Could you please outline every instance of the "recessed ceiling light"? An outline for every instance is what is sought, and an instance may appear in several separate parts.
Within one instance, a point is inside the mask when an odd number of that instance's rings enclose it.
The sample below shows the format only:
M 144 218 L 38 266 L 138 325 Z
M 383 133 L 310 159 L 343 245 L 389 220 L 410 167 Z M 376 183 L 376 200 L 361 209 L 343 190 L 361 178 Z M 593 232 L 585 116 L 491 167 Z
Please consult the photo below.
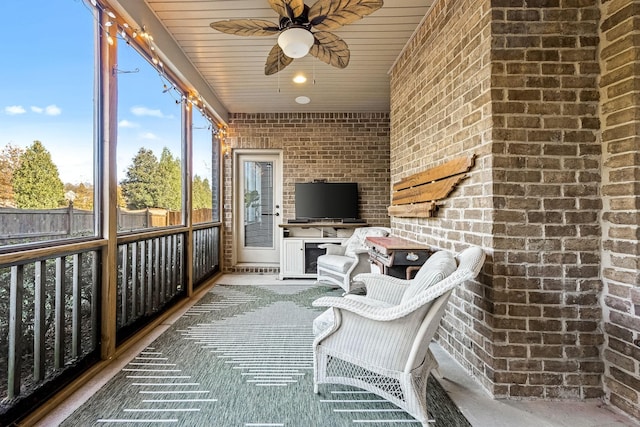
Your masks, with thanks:
M 310 98 L 306 96 L 299 96 L 295 98 L 295 101 L 300 104 L 307 104 L 310 102 Z
M 297 75 L 293 78 L 293 82 L 300 84 L 306 82 L 307 80 L 307 79 L 304 75 L 300 74 L 298 75 Z

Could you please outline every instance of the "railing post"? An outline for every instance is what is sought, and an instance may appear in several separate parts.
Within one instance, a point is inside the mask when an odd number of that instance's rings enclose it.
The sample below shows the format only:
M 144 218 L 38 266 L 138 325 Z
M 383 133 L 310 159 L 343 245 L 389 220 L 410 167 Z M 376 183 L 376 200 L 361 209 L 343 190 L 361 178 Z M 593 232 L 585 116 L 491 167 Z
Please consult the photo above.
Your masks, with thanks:
M 78 358 L 82 353 L 81 308 L 82 286 L 81 288 L 82 261 L 83 257 L 82 254 L 74 254 L 73 257 L 72 298 L 72 358 Z
M 46 327 L 46 294 L 45 290 L 46 286 L 46 261 L 37 261 L 35 264 L 35 275 L 34 279 L 35 285 L 35 299 L 34 304 L 35 308 L 34 327 L 34 381 L 42 381 L 45 377 L 45 359 L 46 345 L 45 341 Z
M 56 258 L 55 288 L 54 299 L 54 317 L 55 321 L 54 332 L 55 336 L 54 343 L 54 365 L 55 369 L 62 369 L 64 366 L 64 357 L 65 349 L 64 345 L 65 337 L 65 256 Z
M 8 376 L 8 386 L 7 395 L 9 399 L 17 397 L 20 393 L 21 378 L 22 340 L 22 316 L 23 294 L 24 281 L 23 280 L 23 266 L 19 265 L 11 268 L 10 298 L 9 311 L 9 323 Z

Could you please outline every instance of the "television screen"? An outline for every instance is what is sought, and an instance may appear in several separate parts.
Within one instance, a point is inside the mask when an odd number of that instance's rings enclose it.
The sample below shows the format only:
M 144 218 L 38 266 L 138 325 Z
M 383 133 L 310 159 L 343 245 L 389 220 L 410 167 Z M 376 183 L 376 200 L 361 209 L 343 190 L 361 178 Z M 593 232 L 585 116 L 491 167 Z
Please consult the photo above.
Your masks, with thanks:
M 308 183 L 295 183 L 295 211 L 297 219 L 358 219 L 358 190 L 357 183 L 351 183 L 345 182 L 339 183 L 317 182 L 312 182 Z

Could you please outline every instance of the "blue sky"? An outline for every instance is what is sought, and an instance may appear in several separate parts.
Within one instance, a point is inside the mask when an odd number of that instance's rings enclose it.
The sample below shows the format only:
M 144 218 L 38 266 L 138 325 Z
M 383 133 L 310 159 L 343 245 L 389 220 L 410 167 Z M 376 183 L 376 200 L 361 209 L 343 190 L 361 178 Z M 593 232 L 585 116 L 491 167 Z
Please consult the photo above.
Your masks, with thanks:
M 47 147 L 64 183 L 93 182 L 93 74 L 94 64 L 93 16 L 82 0 L 0 0 L 0 86 L 0 150 L 8 144 L 25 148 L 38 139 Z M 130 46 L 119 39 L 118 70 L 139 72 L 119 73 L 118 153 L 117 157 L 119 180 L 141 146 L 150 149 L 159 157 L 164 147 L 168 147 L 175 156 L 180 156 L 180 105 L 176 104 L 179 94 L 173 90 L 163 93 L 164 85 L 169 83 Z M 207 140 L 194 146 L 194 172 L 204 177 L 210 174 L 211 163 L 204 160 L 211 156 L 199 149 L 210 140 L 201 129 L 195 133 L 194 139 Z M 201 128 L 206 124 L 194 113 L 194 126 Z

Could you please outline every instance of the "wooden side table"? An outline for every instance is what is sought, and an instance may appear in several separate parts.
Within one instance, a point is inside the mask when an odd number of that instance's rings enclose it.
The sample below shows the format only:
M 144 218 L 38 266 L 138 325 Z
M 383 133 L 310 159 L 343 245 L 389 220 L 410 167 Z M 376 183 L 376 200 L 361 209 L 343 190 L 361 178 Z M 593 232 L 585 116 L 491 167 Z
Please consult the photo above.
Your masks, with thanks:
M 394 236 L 387 237 L 366 237 L 366 243 L 369 248 L 370 261 L 378 266 L 383 273 L 392 276 L 405 279 L 411 279 L 413 273 L 419 269 L 434 251 L 429 246 Z

